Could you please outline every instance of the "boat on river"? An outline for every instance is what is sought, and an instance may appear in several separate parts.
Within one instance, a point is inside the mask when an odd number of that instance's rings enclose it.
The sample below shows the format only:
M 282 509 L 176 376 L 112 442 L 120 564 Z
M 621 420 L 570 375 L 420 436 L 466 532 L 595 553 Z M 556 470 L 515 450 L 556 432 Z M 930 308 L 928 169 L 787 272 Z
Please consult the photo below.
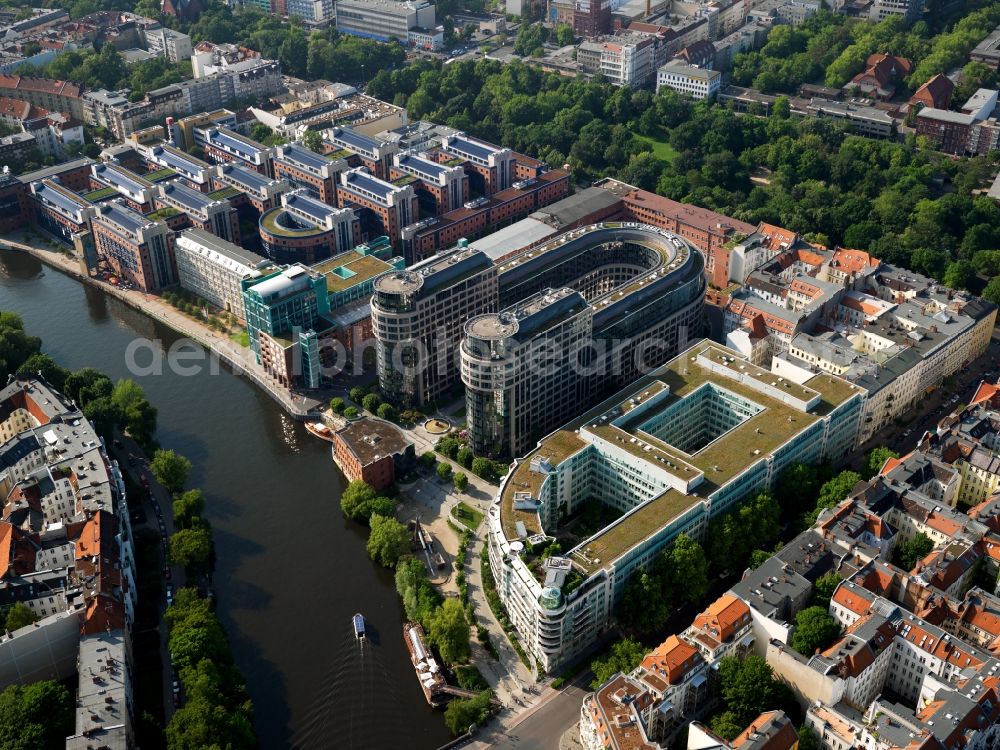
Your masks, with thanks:
M 359 612 L 352 617 L 352 623 L 356 639 L 361 640 L 366 638 L 365 629 L 365 621 L 363 617 Z
M 334 441 L 333 434 L 329 427 L 324 422 L 304 422 L 305 426 L 308 431 L 315 436 L 332 443 Z

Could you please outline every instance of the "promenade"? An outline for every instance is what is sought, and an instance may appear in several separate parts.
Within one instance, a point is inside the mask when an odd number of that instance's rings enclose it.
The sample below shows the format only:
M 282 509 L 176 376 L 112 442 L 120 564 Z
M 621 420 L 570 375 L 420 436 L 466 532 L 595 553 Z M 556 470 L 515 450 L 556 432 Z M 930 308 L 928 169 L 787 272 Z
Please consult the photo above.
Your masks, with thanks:
M 225 335 L 214 331 L 206 325 L 177 310 L 159 297 L 136 290 L 125 290 L 91 276 L 83 269 L 80 259 L 69 254 L 69 250 L 54 250 L 38 238 L 14 239 L 10 235 L 0 238 L 0 246 L 29 254 L 52 268 L 98 288 L 105 293 L 140 311 L 184 336 L 204 346 L 235 370 L 246 376 L 278 402 L 291 417 L 300 420 L 315 417 L 324 404 L 318 399 L 307 395 L 292 393 L 272 380 L 255 360 L 249 348 L 241 346 Z

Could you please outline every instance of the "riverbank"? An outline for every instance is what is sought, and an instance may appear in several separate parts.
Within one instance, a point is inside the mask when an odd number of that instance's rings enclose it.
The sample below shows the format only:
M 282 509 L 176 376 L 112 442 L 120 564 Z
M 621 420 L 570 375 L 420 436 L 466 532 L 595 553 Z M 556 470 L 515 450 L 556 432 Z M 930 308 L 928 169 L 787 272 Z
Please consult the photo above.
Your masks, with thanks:
M 324 404 L 318 399 L 290 392 L 272 380 L 254 359 L 249 348 L 239 346 L 223 334 L 216 333 L 207 326 L 182 314 L 157 296 L 136 290 L 125 290 L 92 277 L 84 270 L 80 259 L 66 251 L 55 250 L 41 245 L 39 240 L 15 240 L 8 236 L 0 237 L 0 247 L 26 253 L 34 257 L 49 267 L 96 288 L 203 346 L 240 374 L 245 376 L 277 402 L 292 418 L 301 421 L 315 417 Z

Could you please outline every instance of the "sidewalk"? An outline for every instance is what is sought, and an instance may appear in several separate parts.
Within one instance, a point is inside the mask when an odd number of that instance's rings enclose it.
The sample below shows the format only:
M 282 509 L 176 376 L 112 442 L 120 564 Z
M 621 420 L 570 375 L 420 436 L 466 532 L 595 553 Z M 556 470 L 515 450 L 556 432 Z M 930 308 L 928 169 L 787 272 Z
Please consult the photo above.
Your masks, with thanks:
M 91 277 L 81 267 L 79 259 L 42 245 L 40 240 L 33 239 L 26 242 L 7 237 L 0 237 L 0 245 L 27 253 L 54 268 L 83 282 L 94 286 L 214 352 L 220 359 L 244 374 L 262 388 L 294 418 L 301 420 L 314 415 L 315 410 L 325 405 L 317 399 L 290 392 L 270 379 L 261 366 L 256 363 L 249 349 L 239 346 L 225 335 L 215 332 L 205 325 L 181 313 L 159 297 L 136 290 L 124 290 Z

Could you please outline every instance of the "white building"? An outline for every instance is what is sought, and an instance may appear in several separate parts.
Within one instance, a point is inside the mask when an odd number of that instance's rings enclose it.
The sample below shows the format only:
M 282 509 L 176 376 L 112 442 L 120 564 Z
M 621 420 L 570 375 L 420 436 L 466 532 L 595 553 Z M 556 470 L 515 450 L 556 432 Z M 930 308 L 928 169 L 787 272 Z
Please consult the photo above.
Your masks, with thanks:
M 267 260 L 236 245 L 197 228 L 192 228 L 178 234 L 175 243 L 175 252 L 180 286 L 194 293 L 220 308 L 237 316 L 241 320 L 245 320 L 240 282 L 244 279 L 259 276 L 259 270 L 269 265 Z
M 404 3 L 393 0 L 337 0 L 336 21 L 337 29 L 343 33 L 384 41 L 388 41 L 393 38 L 402 41 L 408 40 L 409 30 L 415 27 L 426 29 L 433 29 L 437 26 L 434 5 L 424 0 L 408 0 Z
M 288 18 L 300 18 L 306 25 L 319 26 L 327 24 L 334 20 L 335 16 L 333 0 L 287 0 L 286 7 Z
M 177 63 L 189 59 L 192 53 L 192 45 L 191 38 L 187 35 L 169 28 L 162 27 L 154 29 L 146 28 L 144 32 L 147 48 L 149 50 L 173 63 Z
M 577 61 L 585 72 L 604 75 L 613 85 L 643 86 L 654 72 L 654 61 L 655 43 L 651 37 L 641 37 L 631 34 L 632 38 L 619 36 L 609 37 L 602 41 L 586 41 L 580 44 L 577 50 Z
M 722 75 L 719 71 L 709 70 L 691 66 L 677 60 L 672 60 L 658 70 L 657 75 L 656 91 L 659 92 L 661 88 L 665 87 L 673 89 L 685 95 L 698 99 L 712 98 L 716 95 L 720 87 Z

